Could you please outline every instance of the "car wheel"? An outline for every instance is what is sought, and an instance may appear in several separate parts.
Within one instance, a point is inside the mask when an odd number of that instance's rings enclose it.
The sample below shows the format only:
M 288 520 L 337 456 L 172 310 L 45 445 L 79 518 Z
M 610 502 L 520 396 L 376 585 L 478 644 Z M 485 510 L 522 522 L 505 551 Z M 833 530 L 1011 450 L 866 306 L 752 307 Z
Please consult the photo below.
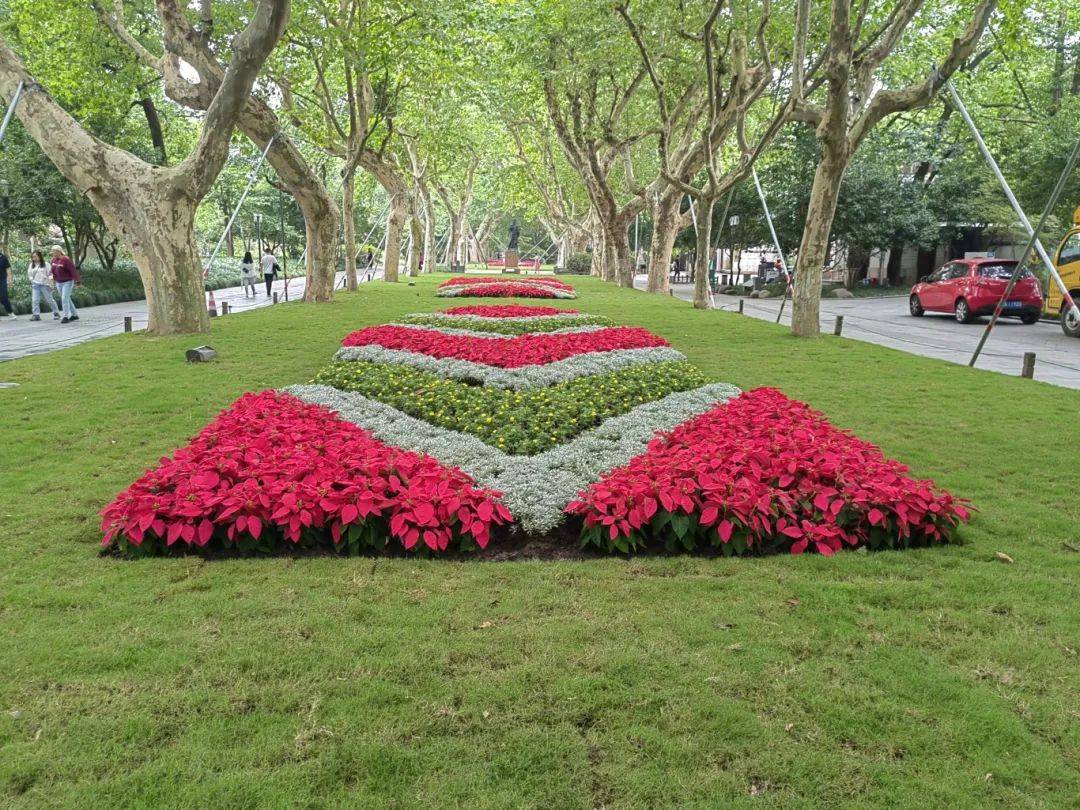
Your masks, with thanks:
M 1080 318 L 1075 317 L 1071 314 L 1071 310 L 1065 308 L 1063 303 L 1061 311 L 1060 321 L 1063 332 L 1068 336 L 1073 337 L 1080 337 Z
M 961 298 L 956 302 L 954 316 L 957 322 L 963 324 L 967 324 L 972 322 L 973 318 L 971 314 L 969 306 L 965 299 Z
M 925 311 L 917 295 L 914 294 L 909 297 L 909 310 L 911 315 L 915 317 L 921 317 L 924 315 Z
M 1038 322 L 1040 315 L 1037 313 L 1030 313 L 1021 315 L 1021 322 L 1026 325 L 1032 325 Z

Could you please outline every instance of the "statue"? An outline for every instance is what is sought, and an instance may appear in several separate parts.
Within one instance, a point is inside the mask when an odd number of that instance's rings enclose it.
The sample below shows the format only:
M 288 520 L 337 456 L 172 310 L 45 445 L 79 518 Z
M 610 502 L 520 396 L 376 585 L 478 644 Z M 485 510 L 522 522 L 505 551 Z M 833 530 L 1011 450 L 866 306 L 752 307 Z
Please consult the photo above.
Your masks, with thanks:
M 518 245 L 520 233 L 520 230 L 515 220 L 512 220 L 509 229 L 509 242 L 507 250 L 514 251 L 518 250 Z

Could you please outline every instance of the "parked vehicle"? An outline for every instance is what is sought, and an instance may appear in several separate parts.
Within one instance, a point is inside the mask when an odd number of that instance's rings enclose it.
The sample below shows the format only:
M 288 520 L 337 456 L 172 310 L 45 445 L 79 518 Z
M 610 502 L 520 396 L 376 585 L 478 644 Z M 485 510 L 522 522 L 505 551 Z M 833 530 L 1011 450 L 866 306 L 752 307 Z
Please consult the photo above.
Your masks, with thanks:
M 1073 228 L 1066 234 L 1053 258 L 1055 266 L 1074 300 L 1080 301 L 1080 206 L 1074 213 Z M 1072 318 L 1070 312 L 1063 307 L 1064 298 L 1056 284 L 1051 282 L 1048 287 L 1044 311 L 1046 315 L 1059 318 L 1064 334 L 1074 337 L 1080 337 L 1080 319 Z
M 992 258 L 953 260 L 923 279 L 912 288 L 909 300 L 910 314 L 919 318 L 926 312 L 952 313 L 959 323 L 970 323 L 980 316 L 992 314 L 1016 267 L 1018 261 Z M 1042 313 L 1044 303 L 1038 280 L 1025 268 L 1002 309 L 1002 316 L 1019 317 L 1024 324 L 1035 324 Z

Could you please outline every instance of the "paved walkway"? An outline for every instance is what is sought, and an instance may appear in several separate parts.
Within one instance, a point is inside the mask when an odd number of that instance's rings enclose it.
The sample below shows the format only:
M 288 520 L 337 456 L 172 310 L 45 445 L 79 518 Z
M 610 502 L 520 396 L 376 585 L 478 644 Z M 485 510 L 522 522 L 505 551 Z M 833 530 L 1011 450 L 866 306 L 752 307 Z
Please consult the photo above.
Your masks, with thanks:
M 0 361 L 50 352 L 102 337 L 123 332 L 124 317 L 131 316 L 134 330 L 145 329 L 148 320 L 145 300 L 140 300 L 90 307 L 79 308 L 79 321 L 64 324 L 53 319 L 46 306 L 40 322 L 31 321 L 29 315 L 21 315 L 14 321 L 0 317 Z M 266 296 L 264 281 L 256 284 L 256 298 L 245 297 L 243 287 L 225 288 L 214 292 L 219 310 L 223 302 L 228 302 L 231 314 L 272 305 L 272 296 Z M 289 301 L 301 300 L 306 286 L 304 276 L 290 278 L 288 284 Z M 285 281 L 280 279 L 273 283 L 272 291 L 279 293 L 279 301 L 284 302 Z M 336 282 L 340 288 L 344 274 L 339 272 Z M 366 281 L 366 275 L 360 274 L 360 282 Z
M 837 315 L 844 315 L 843 337 L 886 346 L 910 353 L 966 365 L 989 318 L 983 318 L 973 324 L 959 324 L 951 316 L 934 314 L 915 319 L 908 312 L 906 295 L 880 298 L 822 299 L 821 324 L 823 332 L 832 333 Z M 977 362 L 977 367 L 1019 377 L 1025 352 L 1036 352 L 1035 380 L 1080 390 L 1080 340 L 1065 336 L 1057 323 L 1043 322 L 1028 326 L 1016 319 L 1004 318 L 998 322 Z M 743 299 L 745 315 L 774 322 L 782 301 L 771 299 Z M 714 297 L 717 308 L 737 311 L 739 297 L 719 295 Z M 675 296 L 691 301 L 694 291 L 690 285 L 674 285 Z M 791 301 L 785 305 L 781 323 L 790 324 Z M 645 277 L 639 277 L 637 286 L 643 287 Z

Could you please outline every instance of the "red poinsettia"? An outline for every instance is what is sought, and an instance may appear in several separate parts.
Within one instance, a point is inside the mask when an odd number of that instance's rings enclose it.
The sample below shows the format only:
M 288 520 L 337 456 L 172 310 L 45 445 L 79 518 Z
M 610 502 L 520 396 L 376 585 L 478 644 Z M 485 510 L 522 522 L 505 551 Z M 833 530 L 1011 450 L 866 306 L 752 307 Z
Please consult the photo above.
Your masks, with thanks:
M 481 284 L 488 284 L 523 283 L 543 285 L 566 290 L 574 290 L 571 285 L 558 279 L 541 276 L 528 276 L 516 278 L 481 276 L 455 276 L 438 285 L 442 288 L 453 286 Z
M 512 305 L 478 305 L 460 306 L 445 310 L 442 314 L 457 316 L 474 316 L 486 318 L 524 318 L 561 315 L 580 314 L 578 309 L 560 309 L 553 307 L 539 306 Z
M 585 332 L 528 334 L 494 338 L 446 333 L 431 329 L 402 326 L 373 326 L 351 333 L 342 342 L 342 346 L 378 345 L 388 349 L 399 349 L 441 358 L 455 358 L 503 368 L 509 368 L 550 363 L 583 353 L 664 346 L 669 346 L 668 342 L 642 328 L 614 327 Z
M 428 457 L 389 446 L 328 410 L 281 393 L 270 391 L 242 396 L 173 457 L 163 459 L 102 510 L 103 547 L 202 548 L 214 541 L 228 546 L 332 541 L 335 548 L 380 547 L 389 536 L 410 550 L 420 545 L 434 551 L 445 551 L 453 539 L 469 538 L 482 548 L 487 546 L 492 528 L 513 520 L 499 492 L 478 488 L 471 476 Z
M 646 453 L 602 477 L 566 508 L 568 513 L 585 517 L 585 540 L 624 551 L 649 538 L 662 539 L 671 548 L 693 548 L 702 543 L 721 546 L 726 552 L 786 549 L 796 555 L 811 550 L 828 556 L 844 548 L 866 546 L 881 548 L 946 542 L 953 527 L 969 518 L 966 504 L 927 480 L 912 479 L 903 464 L 886 458 L 878 448 L 830 425 L 823 415 L 771 388 L 748 392 L 680 426 L 651 443 Z

